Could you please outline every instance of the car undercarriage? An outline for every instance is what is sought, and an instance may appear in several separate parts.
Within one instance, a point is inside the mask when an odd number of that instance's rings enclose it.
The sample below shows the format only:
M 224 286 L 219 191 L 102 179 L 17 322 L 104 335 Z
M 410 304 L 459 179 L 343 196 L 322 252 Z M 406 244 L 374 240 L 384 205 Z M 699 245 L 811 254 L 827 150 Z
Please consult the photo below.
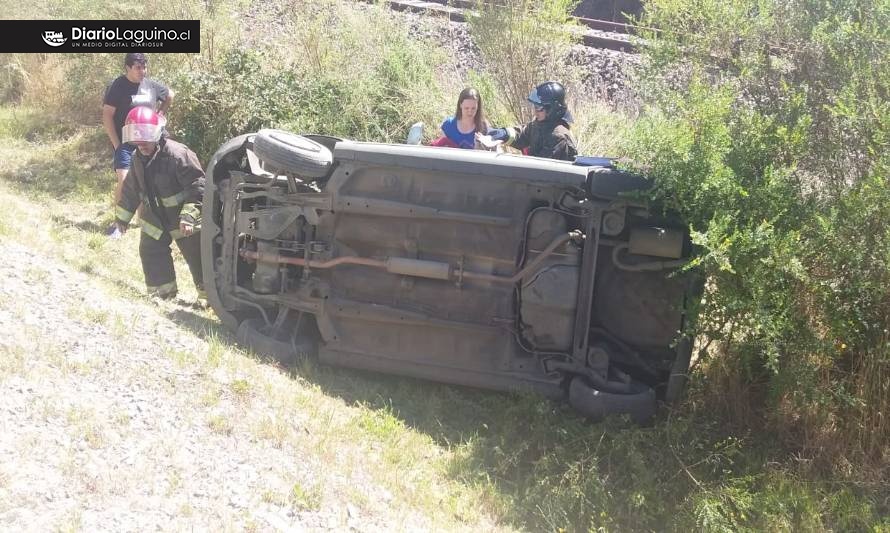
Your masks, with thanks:
M 641 194 L 650 185 L 644 178 L 618 170 L 602 160 L 588 166 L 515 155 L 466 150 L 357 142 L 321 136 L 300 136 L 277 130 L 264 130 L 232 139 L 218 150 L 209 166 L 203 209 L 202 251 L 208 300 L 223 322 L 255 349 L 288 361 L 300 355 L 317 355 L 319 362 L 496 390 L 530 390 L 563 399 L 590 418 L 624 413 L 641 422 L 653 415 L 657 398 L 671 401 L 681 392 L 689 362 L 692 341 L 683 334 L 686 314 L 697 293 L 698 278 L 686 269 L 691 245 L 682 222 L 649 210 Z

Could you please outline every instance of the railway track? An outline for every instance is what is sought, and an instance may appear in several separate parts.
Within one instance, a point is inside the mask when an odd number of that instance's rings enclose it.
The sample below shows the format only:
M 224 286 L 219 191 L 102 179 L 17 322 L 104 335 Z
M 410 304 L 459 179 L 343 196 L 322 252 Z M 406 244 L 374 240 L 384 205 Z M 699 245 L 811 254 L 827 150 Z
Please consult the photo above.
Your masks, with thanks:
M 580 17 L 571 17 L 583 28 L 581 33 L 582 43 L 587 47 L 613 50 L 628 53 L 635 53 L 639 46 L 639 39 L 634 36 L 635 28 L 629 25 L 616 22 Z M 453 21 L 466 22 L 466 13 L 477 5 L 475 0 L 446 0 L 434 1 L 412 0 L 387 0 L 387 4 L 392 10 L 432 14 L 447 17 Z

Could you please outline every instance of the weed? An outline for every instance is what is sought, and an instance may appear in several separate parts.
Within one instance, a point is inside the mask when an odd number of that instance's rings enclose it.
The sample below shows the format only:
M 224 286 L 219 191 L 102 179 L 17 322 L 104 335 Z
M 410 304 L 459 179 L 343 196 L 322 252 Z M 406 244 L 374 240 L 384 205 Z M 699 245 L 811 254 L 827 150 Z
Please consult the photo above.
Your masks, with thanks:
M 36 284 L 42 284 L 48 281 L 50 277 L 49 273 L 46 269 L 42 268 L 33 267 L 29 267 L 25 274 L 29 282 Z
M 91 250 L 101 250 L 108 240 L 105 236 L 96 234 L 92 234 L 87 239 L 87 247 Z
M 65 416 L 66 422 L 76 438 L 84 440 L 91 448 L 96 449 L 101 448 L 105 443 L 103 431 L 97 420 L 94 412 L 89 409 L 72 406 L 66 411 Z
M 348 497 L 348 501 L 353 504 L 360 508 L 367 507 L 371 502 L 368 493 L 356 487 L 351 486 L 347 488 Z
M 209 417 L 208 422 L 208 427 L 215 433 L 228 436 L 233 432 L 233 426 L 230 420 L 226 416 L 219 414 L 214 414 Z
M 263 415 L 255 424 L 254 429 L 254 434 L 259 438 L 269 440 L 277 448 L 281 448 L 294 437 L 294 429 L 291 421 L 288 420 L 279 413 L 273 412 L 267 415 Z
M 175 363 L 179 367 L 184 367 L 194 363 L 195 359 L 193 355 L 190 351 L 184 349 L 165 347 L 164 351 L 165 355 Z
M 265 489 L 260 496 L 261 501 L 278 506 L 282 507 L 289 504 L 289 495 L 270 489 Z
M 167 487 L 166 492 L 166 496 L 171 496 L 177 493 L 177 491 L 181 488 L 183 480 L 182 479 L 182 473 L 180 469 L 176 468 L 169 468 L 166 474 Z
M 20 346 L 14 346 L 0 345 L 0 377 L 9 377 L 23 374 L 26 362 L 29 358 L 26 349 Z
M 221 398 L 220 390 L 213 384 L 209 384 L 211 385 L 207 385 L 200 398 L 200 404 L 205 407 L 212 407 L 218 405 Z
M 65 513 L 60 522 L 55 529 L 61 533 L 75 533 L 83 530 L 83 512 L 79 509 L 75 509 Z
M 225 357 L 227 355 L 228 345 L 220 336 L 216 330 L 212 330 L 207 337 L 207 363 L 214 368 L 218 367 Z
M 321 490 L 315 485 L 305 486 L 299 482 L 294 484 L 290 491 L 288 501 L 296 510 L 316 510 L 320 509 L 322 498 Z
M 558 79 L 568 86 L 573 85 L 578 76 L 565 60 L 573 41 L 577 39 L 570 30 L 570 14 L 575 0 L 550 0 L 542 1 L 520 0 L 506 0 L 496 5 L 485 2 L 477 2 L 476 15 L 469 18 L 470 32 L 480 50 L 486 66 L 499 90 L 496 93 L 510 113 L 510 122 L 526 122 L 534 118 L 525 98 L 533 87 L 548 79 Z
M 112 418 L 114 425 L 118 428 L 126 428 L 130 426 L 132 419 L 129 413 L 125 411 L 121 410 L 117 410 Z
M 193 506 L 187 502 L 183 502 L 178 509 L 178 513 L 180 517 L 189 518 L 195 516 L 195 510 Z
M 105 309 L 89 306 L 80 305 L 82 306 L 70 307 L 68 311 L 69 316 L 74 319 L 78 319 L 86 322 L 98 325 L 107 325 L 111 319 L 112 315 Z
M 371 436 L 385 442 L 395 440 L 404 431 L 404 426 L 400 419 L 392 412 L 391 404 L 383 409 L 377 409 L 363 408 L 355 421 L 358 427 Z
M 260 524 L 253 519 L 255 518 L 247 516 L 249 517 L 245 517 L 244 522 L 241 527 L 245 533 L 255 533 L 261 530 Z
M 85 257 L 80 260 L 76 261 L 75 266 L 77 270 L 83 273 L 88 275 L 97 273 L 97 262 L 93 259 L 89 257 Z
M 115 340 L 122 340 L 126 338 L 135 327 L 136 316 L 131 316 L 129 322 L 121 313 L 115 313 L 112 317 L 109 329 Z
M 246 400 L 250 396 L 252 388 L 250 382 L 244 379 L 236 379 L 230 383 L 230 389 L 233 394 L 237 399 L 242 400 Z

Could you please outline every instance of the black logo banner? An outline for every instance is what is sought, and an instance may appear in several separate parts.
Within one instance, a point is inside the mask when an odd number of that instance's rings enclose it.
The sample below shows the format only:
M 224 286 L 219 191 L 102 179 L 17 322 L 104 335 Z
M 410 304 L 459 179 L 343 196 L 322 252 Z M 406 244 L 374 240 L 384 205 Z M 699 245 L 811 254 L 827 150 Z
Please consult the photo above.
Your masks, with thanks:
M 105 20 L 0 20 L 0 53 L 49 53 L 148 52 L 171 53 L 200 53 L 200 20 L 143 20 L 137 21 Z

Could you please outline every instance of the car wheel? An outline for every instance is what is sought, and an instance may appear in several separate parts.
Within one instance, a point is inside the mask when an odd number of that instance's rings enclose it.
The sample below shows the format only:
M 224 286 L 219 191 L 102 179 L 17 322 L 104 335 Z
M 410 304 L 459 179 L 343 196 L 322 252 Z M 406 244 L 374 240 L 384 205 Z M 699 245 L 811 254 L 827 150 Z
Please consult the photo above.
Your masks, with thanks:
M 265 333 L 266 326 L 262 319 L 247 319 L 240 323 L 236 333 L 236 337 L 239 343 L 249 347 L 258 354 L 269 355 L 283 364 L 293 364 L 298 358 L 313 355 L 318 347 L 313 339 L 306 339 L 298 335 L 294 342 L 282 340 Z
M 331 151 L 319 143 L 305 137 L 281 130 L 271 129 L 262 129 L 255 136 L 253 148 L 254 152 L 268 170 L 283 173 L 291 173 L 308 178 L 320 178 L 327 175 L 332 164 L 333 157 Z
M 654 390 L 644 384 L 636 382 L 632 383 L 631 392 L 627 394 L 604 392 L 591 387 L 584 378 L 577 376 L 571 380 L 569 387 L 569 404 L 576 410 L 592 420 L 600 420 L 610 415 L 629 415 L 634 422 L 643 423 L 652 418 L 655 414 L 656 400 Z

